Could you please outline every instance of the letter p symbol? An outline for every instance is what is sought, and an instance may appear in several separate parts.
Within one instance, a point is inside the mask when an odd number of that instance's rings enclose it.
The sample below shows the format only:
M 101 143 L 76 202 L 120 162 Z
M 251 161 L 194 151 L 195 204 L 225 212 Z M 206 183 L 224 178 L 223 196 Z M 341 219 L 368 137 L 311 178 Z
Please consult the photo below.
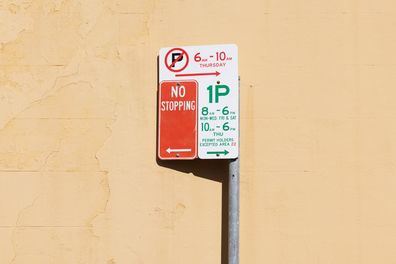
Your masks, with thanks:
M 215 88 L 215 103 L 218 103 L 219 101 L 220 96 L 224 96 L 228 95 L 230 90 L 228 86 L 226 85 L 216 85 Z
M 177 60 L 179 62 L 183 60 L 183 56 L 182 53 L 178 52 L 174 53 L 172 53 L 172 67 L 174 67 L 176 63 L 173 63 Z

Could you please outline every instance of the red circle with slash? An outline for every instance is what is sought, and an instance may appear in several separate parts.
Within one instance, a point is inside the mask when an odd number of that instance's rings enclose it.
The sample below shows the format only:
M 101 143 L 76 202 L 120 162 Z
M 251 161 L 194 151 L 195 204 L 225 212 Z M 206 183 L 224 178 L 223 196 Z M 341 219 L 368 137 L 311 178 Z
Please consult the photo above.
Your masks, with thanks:
M 178 48 L 174 48 L 170 50 L 169 50 L 166 55 L 165 58 L 165 64 L 168 70 L 172 71 L 173 72 L 180 72 L 184 70 L 187 66 L 189 62 L 189 58 L 187 53 L 184 49 Z M 181 53 L 175 60 L 173 60 L 171 64 L 168 64 L 168 58 L 170 54 L 175 51 Z M 185 65 L 184 65 L 179 69 L 174 69 L 171 67 L 174 67 L 176 63 L 177 62 L 184 57 L 185 55 L 186 60 Z

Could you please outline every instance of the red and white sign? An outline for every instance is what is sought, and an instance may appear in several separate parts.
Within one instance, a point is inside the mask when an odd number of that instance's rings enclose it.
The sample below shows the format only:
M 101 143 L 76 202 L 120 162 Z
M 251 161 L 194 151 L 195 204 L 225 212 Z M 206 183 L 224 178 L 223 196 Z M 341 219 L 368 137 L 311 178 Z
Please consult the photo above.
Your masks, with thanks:
M 180 72 L 184 70 L 187 66 L 189 62 L 189 57 L 187 53 L 184 49 L 178 48 L 174 48 L 170 50 L 169 50 L 165 56 L 165 60 L 164 62 L 167 69 L 172 72 Z
M 160 159 L 195 159 L 197 156 L 197 133 L 198 85 L 196 81 L 192 80 L 184 81 L 161 81 L 159 89 L 158 122 L 158 155 Z
M 196 130 L 198 131 L 197 142 L 197 151 L 199 159 L 231 159 L 238 158 L 239 154 L 239 95 L 238 62 L 238 49 L 236 45 L 232 44 L 226 44 L 222 45 L 185 46 L 161 48 L 159 54 L 159 82 L 172 80 L 174 82 L 181 82 L 194 80 L 198 85 L 198 104 L 196 108 L 198 115 Z M 179 126 L 186 124 L 190 125 L 191 119 L 187 122 L 183 121 Z M 169 154 L 172 158 L 176 154 L 172 152 L 173 156 Z M 184 149 L 181 143 L 179 148 Z M 183 153 L 179 153 L 180 157 Z

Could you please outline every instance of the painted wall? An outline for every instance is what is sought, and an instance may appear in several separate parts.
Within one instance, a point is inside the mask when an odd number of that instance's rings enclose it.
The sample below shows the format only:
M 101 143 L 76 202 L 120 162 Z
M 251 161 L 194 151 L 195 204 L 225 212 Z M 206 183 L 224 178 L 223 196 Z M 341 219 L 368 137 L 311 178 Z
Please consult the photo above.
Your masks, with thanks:
M 389 0 L 278 1 L 104 0 L 0 0 L 0 263 L 25 264 L 102 263 L 195 264 L 224 263 L 225 189 L 222 183 L 226 170 L 226 162 L 202 162 L 156 163 L 156 110 L 157 56 L 159 48 L 164 46 L 236 43 L 239 47 L 241 86 L 241 263 L 308 264 L 383 264 L 396 262 L 396 91 L 396 58 L 395 45 L 396 3 Z

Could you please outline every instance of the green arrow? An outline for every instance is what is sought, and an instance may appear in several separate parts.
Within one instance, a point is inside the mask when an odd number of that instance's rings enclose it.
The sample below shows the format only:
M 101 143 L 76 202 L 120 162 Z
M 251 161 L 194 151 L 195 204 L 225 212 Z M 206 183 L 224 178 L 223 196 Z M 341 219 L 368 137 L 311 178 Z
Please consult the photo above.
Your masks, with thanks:
M 226 150 L 222 151 L 208 151 L 207 154 L 218 154 L 218 155 L 222 154 L 227 155 L 229 152 Z

